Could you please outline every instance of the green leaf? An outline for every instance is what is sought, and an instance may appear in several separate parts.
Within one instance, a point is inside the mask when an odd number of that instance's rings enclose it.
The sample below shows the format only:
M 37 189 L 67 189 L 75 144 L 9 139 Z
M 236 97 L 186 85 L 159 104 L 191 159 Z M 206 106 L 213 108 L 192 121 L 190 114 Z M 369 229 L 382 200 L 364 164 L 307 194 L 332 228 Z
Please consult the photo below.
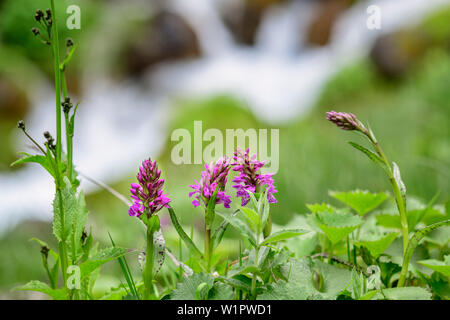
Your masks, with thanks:
M 282 230 L 274 233 L 272 234 L 263 241 L 260 245 L 261 246 L 268 245 L 266 244 L 278 242 L 284 240 L 294 237 L 302 235 L 310 231 L 299 229 L 285 229 L 287 230 Z
M 23 155 L 25 156 L 21 158 L 12 163 L 11 166 L 16 166 L 20 164 L 27 163 L 37 163 L 41 165 L 50 175 L 54 177 L 54 171 L 52 165 L 48 161 L 47 157 L 43 155 L 32 155 L 24 152 L 20 152 L 18 153 Z
M 447 277 L 450 277 L 450 255 L 445 256 L 445 261 L 446 262 L 433 259 L 418 261 L 418 263 L 424 266 L 442 274 Z
M 355 245 L 360 246 L 362 246 L 368 249 L 371 255 L 375 258 L 376 258 L 382 254 L 391 244 L 396 238 L 398 235 L 398 233 L 391 233 L 377 240 L 371 241 L 360 241 L 355 243 Z
M 319 227 L 325 234 L 330 241 L 335 244 L 343 239 L 354 230 L 362 223 L 362 219 L 358 216 L 353 215 L 348 212 L 331 212 L 327 210 L 325 211 L 320 211 L 314 215 L 316 223 Z
M 378 290 L 371 291 L 365 295 L 365 298 L 369 298 L 371 300 L 375 299 L 376 300 L 431 300 L 431 293 L 425 289 L 421 287 L 396 287 L 398 288 L 393 288 Z M 371 293 L 375 291 L 375 294 Z
M 86 205 L 84 193 L 81 191 L 77 197 L 77 201 L 76 210 L 73 216 L 73 231 L 71 240 L 69 248 L 72 254 L 72 258 L 75 259 L 82 255 L 82 245 L 81 238 L 87 221 L 88 215 L 88 210 L 86 209 Z
M 219 215 L 225 220 L 228 222 L 239 231 L 241 235 L 248 239 L 253 246 L 256 247 L 257 245 L 256 240 L 252 232 L 248 226 L 240 219 L 236 216 L 225 214 L 219 212 L 215 212 Z
M 384 168 L 385 168 L 384 162 L 383 161 L 377 154 L 362 146 L 354 142 L 347 142 L 353 147 L 367 155 L 372 161 Z
M 64 242 L 68 239 L 73 229 L 73 222 L 78 210 L 78 201 L 74 191 L 70 182 L 67 177 L 64 177 L 65 188 L 60 191 L 56 193 L 55 198 L 53 202 L 54 218 L 53 223 L 53 232 L 57 239 Z M 63 209 L 61 211 L 61 203 Z
M 194 273 L 193 275 L 185 278 L 184 277 L 182 282 L 177 284 L 176 289 L 172 291 L 171 296 L 171 300 L 196 300 L 196 294 L 198 287 L 204 283 L 206 283 L 208 290 L 213 287 L 214 279 L 211 274 L 199 273 Z
M 254 232 L 259 232 L 261 228 L 261 223 L 260 218 L 257 212 L 252 209 L 245 207 L 241 207 L 240 210 L 244 215 L 248 223 Z
M 403 258 L 403 264 L 401 273 L 400 280 L 401 281 L 406 279 L 409 263 L 414 252 L 419 243 L 425 236 L 425 235 L 434 230 L 443 226 L 450 225 L 450 220 L 446 220 L 428 226 L 418 231 L 416 231 L 410 239 L 406 252 Z
M 258 300 L 306 300 L 311 296 L 318 293 L 314 286 L 310 259 L 306 258 L 304 259 L 296 260 L 292 259 L 289 263 L 281 266 L 281 271 L 285 276 L 285 278 L 289 281 L 279 280 L 275 283 L 269 284 L 266 291 L 257 297 Z
M 328 299 L 336 299 L 343 290 L 347 288 L 350 284 L 352 280 L 352 274 L 349 270 L 325 263 L 315 259 L 314 264 L 317 268 L 323 280 L 323 285 L 320 289 L 320 294 L 323 298 Z
M 306 205 L 311 212 L 313 213 L 317 213 L 323 211 L 327 211 L 332 212 L 336 209 L 330 205 L 326 203 L 320 203 L 322 204 L 315 203 L 317 204 L 308 204 Z
M 389 194 L 385 192 L 377 193 L 371 193 L 368 191 L 355 190 L 348 192 L 336 192 L 330 191 L 329 195 L 340 201 L 353 209 L 361 216 L 373 210 L 382 204 L 385 200 L 389 198 Z
M 221 283 L 215 283 L 211 290 L 209 292 L 208 296 L 208 300 L 233 300 L 234 296 L 234 293 L 231 287 L 225 284 Z
M 262 206 L 259 213 L 261 217 L 261 228 L 263 229 L 265 227 L 270 215 L 270 205 L 267 199 L 267 194 L 268 190 L 267 188 L 262 197 L 259 201 L 262 203 Z
M 189 249 L 192 254 L 202 259 L 203 255 L 199 249 L 198 249 L 194 243 L 184 231 L 180 224 L 179 223 L 176 215 L 174 211 L 170 206 L 168 209 L 172 223 L 178 234 L 185 244 Z
M 68 292 L 66 288 L 60 289 L 54 289 L 50 288 L 47 284 L 36 280 L 33 280 L 24 285 L 25 286 L 15 288 L 15 290 L 19 290 L 34 291 L 41 292 L 48 295 L 54 299 L 57 300 L 67 300 L 68 298 Z
M 102 266 L 102 265 L 120 257 L 126 254 L 126 249 L 118 247 L 111 247 L 102 250 L 96 253 L 86 261 L 81 264 L 80 263 L 81 278 L 82 280 L 98 268 Z

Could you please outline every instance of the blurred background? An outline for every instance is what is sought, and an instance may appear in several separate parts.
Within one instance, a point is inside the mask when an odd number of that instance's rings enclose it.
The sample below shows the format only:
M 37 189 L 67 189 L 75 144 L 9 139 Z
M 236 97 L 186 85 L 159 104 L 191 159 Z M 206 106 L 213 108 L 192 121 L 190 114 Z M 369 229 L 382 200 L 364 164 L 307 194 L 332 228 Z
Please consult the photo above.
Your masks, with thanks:
M 142 160 L 150 156 L 158 160 L 166 181 L 165 190 L 170 196 L 183 225 L 201 232 L 203 216 L 200 209 L 194 209 L 188 196 L 190 184 L 200 177 L 201 165 L 175 165 L 171 160 L 172 143 L 170 136 L 174 129 L 185 128 L 192 132 L 194 119 L 203 121 L 203 129 L 271 128 L 280 129 L 279 170 L 275 176 L 278 203 L 272 207 L 274 223 L 285 224 L 298 215 L 307 212 L 306 203 L 329 201 L 328 190 L 367 189 L 374 192 L 389 190 L 388 182 L 380 169 L 346 143 L 350 140 L 362 142 L 351 133 L 340 131 L 325 120 L 325 112 L 331 110 L 353 112 L 365 123 L 369 123 L 391 161 L 398 162 L 409 195 L 426 202 L 439 192 L 438 203 L 448 202 L 450 166 L 450 0 L 160 0 L 57 0 L 57 8 L 61 38 L 71 37 L 78 46 L 67 73 L 70 94 L 80 105 L 75 131 L 74 163 L 81 173 L 104 182 L 128 197 L 129 187 Z M 19 151 L 33 152 L 30 144 L 16 127 L 18 120 L 24 119 L 31 135 L 40 142 L 44 141 L 42 133 L 47 130 L 55 134 L 54 95 L 51 50 L 36 39 L 29 30 L 36 25 L 33 19 L 35 10 L 49 8 L 49 0 L 0 0 L 0 299 L 42 297 L 10 289 L 33 279 L 45 280 L 38 245 L 28 240 L 35 236 L 54 246 L 51 230 L 53 183 L 46 171 L 33 164 L 13 168 L 9 165 L 20 156 Z M 88 224 L 101 245 L 109 245 L 108 231 L 119 246 L 138 249 L 144 248 L 144 231 L 138 220 L 128 216 L 126 206 L 112 195 L 81 177 L 90 213 Z M 106 265 L 97 285 L 99 292 L 120 284 L 117 263 Z M 81 7 L 81 30 L 68 30 L 65 25 L 67 7 L 72 4 Z M 366 25 L 369 5 L 380 7 L 381 29 L 370 30 Z M 168 244 L 176 249 L 178 242 L 165 211 L 160 212 Z M 222 248 L 224 252 L 236 252 L 236 244 L 231 231 Z M 136 255 L 131 253 L 129 260 L 138 275 Z

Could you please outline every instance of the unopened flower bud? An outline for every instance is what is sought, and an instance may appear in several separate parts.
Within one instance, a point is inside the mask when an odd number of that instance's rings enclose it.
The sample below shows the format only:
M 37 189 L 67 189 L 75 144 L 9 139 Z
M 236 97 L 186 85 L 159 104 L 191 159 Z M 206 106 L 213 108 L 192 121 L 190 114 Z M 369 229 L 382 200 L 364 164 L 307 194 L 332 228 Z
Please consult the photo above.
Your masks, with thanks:
M 332 111 L 326 113 L 326 119 L 334 123 L 339 127 L 345 130 L 356 130 L 364 133 L 367 134 L 368 132 L 367 130 L 361 122 L 357 119 L 355 115 L 351 113 L 347 113 Z

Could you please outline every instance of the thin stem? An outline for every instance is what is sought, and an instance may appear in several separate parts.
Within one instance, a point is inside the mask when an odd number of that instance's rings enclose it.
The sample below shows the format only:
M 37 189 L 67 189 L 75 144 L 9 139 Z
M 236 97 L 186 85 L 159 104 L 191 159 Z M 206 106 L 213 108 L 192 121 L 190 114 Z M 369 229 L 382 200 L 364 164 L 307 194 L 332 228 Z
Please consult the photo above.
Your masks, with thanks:
M 144 279 L 144 300 L 149 300 L 150 298 L 151 293 L 153 293 L 153 287 L 152 283 L 153 279 L 153 252 L 154 248 L 153 239 L 153 235 L 154 235 L 152 230 L 147 229 L 147 243 L 145 263 L 144 274 L 143 273 Z
M 52 18 L 53 21 L 52 26 L 52 36 L 53 34 L 52 44 L 54 60 L 55 86 L 56 100 L 56 116 L 57 138 L 56 142 L 57 158 L 58 163 L 61 159 L 61 141 L 62 137 L 61 132 L 61 88 L 60 69 L 59 65 L 60 65 L 59 40 L 57 26 L 57 19 L 55 7 L 54 0 L 51 0 L 51 4 Z
M 205 258 L 207 265 L 207 272 L 210 272 L 211 270 L 211 230 L 205 227 L 205 236 L 204 251 Z
M 401 194 L 400 189 L 393 175 L 391 167 L 388 160 L 379 144 L 375 139 L 371 139 L 379 155 L 385 164 L 388 170 L 387 169 L 388 176 L 392 186 L 397 206 L 400 215 L 403 238 L 403 254 L 405 255 L 408 245 L 409 239 L 408 220 L 407 222 L 406 206 L 403 198 Z
M 256 289 L 257 277 L 256 273 L 254 273 L 252 278 L 251 291 L 251 295 L 254 300 L 256 300 L 257 296 L 256 295 Z M 258 263 L 258 261 L 259 247 L 256 247 L 255 250 L 255 259 L 254 263 L 256 267 Z

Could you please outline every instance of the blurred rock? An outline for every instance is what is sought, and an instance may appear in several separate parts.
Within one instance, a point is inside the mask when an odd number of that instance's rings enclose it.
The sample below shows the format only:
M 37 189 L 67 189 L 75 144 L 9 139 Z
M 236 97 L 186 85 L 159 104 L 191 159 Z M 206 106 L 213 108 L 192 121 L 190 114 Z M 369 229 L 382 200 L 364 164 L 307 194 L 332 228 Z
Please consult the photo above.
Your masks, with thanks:
M 427 38 L 418 30 L 405 31 L 404 30 L 393 33 L 380 36 L 376 41 L 370 53 L 370 57 L 379 73 L 389 78 L 398 78 L 403 76 L 414 63 L 422 57 L 429 46 Z
M 309 27 L 307 35 L 307 42 L 314 45 L 323 46 L 329 43 L 333 27 L 338 18 L 340 14 L 353 4 L 356 0 L 320 0 L 319 8 L 316 15 L 313 19 Z
M 7 119 L 15 121 L 24 117 L 29 107 L 29 102 L 25 92 L 24 92 L 11 82 L 5 78 L 0 75 L 0 117 L 3 119 Z
M 179 15 L 163 10 L 155 15 L 148 24 L 142 36 L 131 44 L 125 55 L 125 62 L 128 73 L 134 75 L 139 75 L 147 68 L 160 62 L 177 59 L 197 58 L 201 55 L 198 39 L 192 27 Z
M 276 4 L 288 2 L 290 0 L 239 0 L 229 1 L 225 0 L 221 8 L 222 19 L 233 35 L 234 39 L 240 44 L 251 45 L 255 43 L 256 34 L 261 22 L 261 20 L 266 10 L 271 6 Z

